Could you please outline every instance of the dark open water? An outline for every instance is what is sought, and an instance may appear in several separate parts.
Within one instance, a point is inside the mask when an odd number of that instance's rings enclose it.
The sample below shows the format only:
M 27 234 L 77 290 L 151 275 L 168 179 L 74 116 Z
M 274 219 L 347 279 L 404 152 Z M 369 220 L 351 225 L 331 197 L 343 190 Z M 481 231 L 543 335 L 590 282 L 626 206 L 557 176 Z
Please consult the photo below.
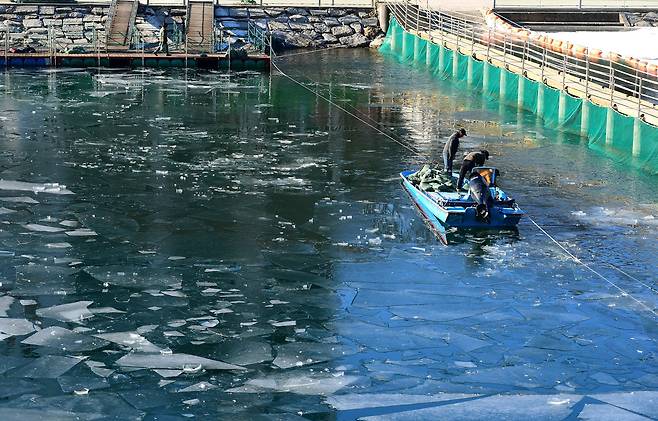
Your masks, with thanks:
M 2 294 L 0 303 L 0 419 L 131 419 L 330 420 L 374 416 L 390 419 L 619 419 L 625 416 L 658 416 L 657 318 L 635 301 L 656 309 L 658 203 L 655 194 L 655 176 L 631 170 L 587 148 L 585 141 L 542 128 L 532 116 L 498 104 L 368 51 L 333 51 L 287 59 L 279 64 L 295 77 L 323 82 L 315 88 L 374 120 L 436 159 L 439 143 L 459 124 L 470 131 L 462 150 L 486 147 L 503 174 L 503 186 L 539 224 L 629 296 L 568 258 L 526 219 L 513 233 L 449 233 L 447 247 L 435 238 L 400 187 L 397 173 L 425 161 L 279 75 L 89 71 L 7 72 L 0 78 L 0 270 Z

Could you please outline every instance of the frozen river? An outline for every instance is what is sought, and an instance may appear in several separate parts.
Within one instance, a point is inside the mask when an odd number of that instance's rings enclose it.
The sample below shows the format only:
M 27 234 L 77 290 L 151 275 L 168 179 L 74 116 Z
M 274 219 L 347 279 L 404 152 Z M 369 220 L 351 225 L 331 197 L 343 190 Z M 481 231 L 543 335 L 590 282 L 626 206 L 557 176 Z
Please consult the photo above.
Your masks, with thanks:
M 370 119 L 432 157 L 457 124 L 468 129 L 463 151 L 486 146 L 502 173 L 502 185 L 536 221 L 608 281 L 570 259 L 526 219 L 514 233 L 448 233 L 448 246 L 435 239 L 399 184 L 398 173 L 425 161 L 279 75 L 97 71 L 13 72 L 0 75 L 0 420 L 206 420 L 499 419 L 522 420 L 658 418 L 657 307 L 658 206 L 654 175 L 631 169 L 587 147 L 584 140 L 542 128 L 533 115 L 506 108 L 369 51 L 331 51 L 286 59 L 279 65 L 363 118 Z

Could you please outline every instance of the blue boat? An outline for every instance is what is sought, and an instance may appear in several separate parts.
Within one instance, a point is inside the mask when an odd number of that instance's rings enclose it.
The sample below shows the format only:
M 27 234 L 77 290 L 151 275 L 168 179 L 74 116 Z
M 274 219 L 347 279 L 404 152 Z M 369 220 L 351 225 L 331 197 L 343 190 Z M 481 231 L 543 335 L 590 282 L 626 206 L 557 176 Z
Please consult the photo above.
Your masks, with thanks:
M 414 183 L 408 178 L 417 171 L 404 171 L 400 174 L 402 178 L 404 187 L 410 195 L 412 199 L 425 216 L 431 221 L 436 220 L 449 227 L 468 228 L 501 229 L 507 229 L 516 227 L 525 212 L 516 204 L 515 200 L 508 196 L 503 190 L 496 186 L 496 180 L 497 170 L 492 167 L 478 167 L 473 170 L 478 171 L 485 181 L 493 199 L 493 205 L 489 209 L 488 215 L 484 219 L 478 212 L 478 205 L 469 192 L 468 180 L 465 180 L 464 187 L 465 191 L 460 192 L 454 191 L 426 191 L 420 187 L 419 183 Z

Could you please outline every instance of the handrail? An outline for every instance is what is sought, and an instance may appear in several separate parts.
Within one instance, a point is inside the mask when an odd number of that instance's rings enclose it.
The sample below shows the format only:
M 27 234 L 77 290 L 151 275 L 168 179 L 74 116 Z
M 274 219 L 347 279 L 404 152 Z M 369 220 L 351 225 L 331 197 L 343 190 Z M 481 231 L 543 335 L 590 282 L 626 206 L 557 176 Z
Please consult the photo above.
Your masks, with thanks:
M 448 40 L 455 45 L 457 49 L 482 58 L 490 62 L 499 61 L 502 66 L 527 76 L 531 74 L 544 83 L 555 82 L 555 75 L 559 78 L 561 86 L 555 86 L 571 93 L 579 92 L 593 103 L 605 105 L 646 121 L 654 124 L 658 123 L 658 65 L 647 65 L 636 60 L 629 64 L 613 53 L 607 56 L 594 49 L 573 50 L 573 44 L 547 44 L 541 37 L 524 29 L 505 27 L 489 27 L 485 22 L 429 8 L 424 8 L 414 1 L 401 0 L 387 2 L 392 14 L 404 29 L 411 32 L 424 33 L 434 41 L 444 43 Z M 549 73 L 553 75 L 554 79 L 548 78 Z

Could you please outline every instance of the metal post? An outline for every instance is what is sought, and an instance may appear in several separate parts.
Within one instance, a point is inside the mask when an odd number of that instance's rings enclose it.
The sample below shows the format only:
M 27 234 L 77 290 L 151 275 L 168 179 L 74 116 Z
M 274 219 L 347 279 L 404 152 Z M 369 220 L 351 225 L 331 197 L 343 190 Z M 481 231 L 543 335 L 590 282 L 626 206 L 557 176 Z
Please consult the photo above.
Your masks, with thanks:
M 589 95 L 588 91 L 590 75 L 589 74 L 590 67 L 589 54 L 589 49 L 588 46 L 585 50 L 586 67 L 585 68 L 585 99 L 589 99 Z
M 522 55 L 521 75 L 523 78 L 525 71 L 525 65 L 526 55 L 527 45 L 527 41 L 524 41 Z
M 545 46 L 544 45 L 542 54 L 541 73 L 541 83 L 544 83 L 544 69 L 546 62 L 546 55 L 547 51 Z
M 503 61 L 506 68 L 508 66 L 506 66 L 507 44 L 507 34 L 504 34 L 503 37 Z
M 612 106 L 614 98 L 614 69 L 612 65 L 612 61 L 613 60 L 609 59 L 610 74 L 609 74 L 610 94 L 610 106 Z
M 491 37 L 491 29 L 489 29 L 488 34 L 487 46 L 486 55 L 487 62 L 489 62 L 490 58 Z
M 563 61 L 563 67 L 562 86 L 562 90 L 564 90 L 565 89 L 566 77 L 567 62 L 567 58 L 566 54 L 564 55 L 563 56 L 564 60 Z
M 639 119 L 641 116 L 641 106 L 642 100 L 641 96 L 643 83 L 643 78 L 639 78 L 638 91 L 638 109 L 637 113 Z
M 441 36 L 441 42 L 442 46 L 445 46 L 444 36 L 443 27 L 443 16 L 439 11 L 439 29 Z

